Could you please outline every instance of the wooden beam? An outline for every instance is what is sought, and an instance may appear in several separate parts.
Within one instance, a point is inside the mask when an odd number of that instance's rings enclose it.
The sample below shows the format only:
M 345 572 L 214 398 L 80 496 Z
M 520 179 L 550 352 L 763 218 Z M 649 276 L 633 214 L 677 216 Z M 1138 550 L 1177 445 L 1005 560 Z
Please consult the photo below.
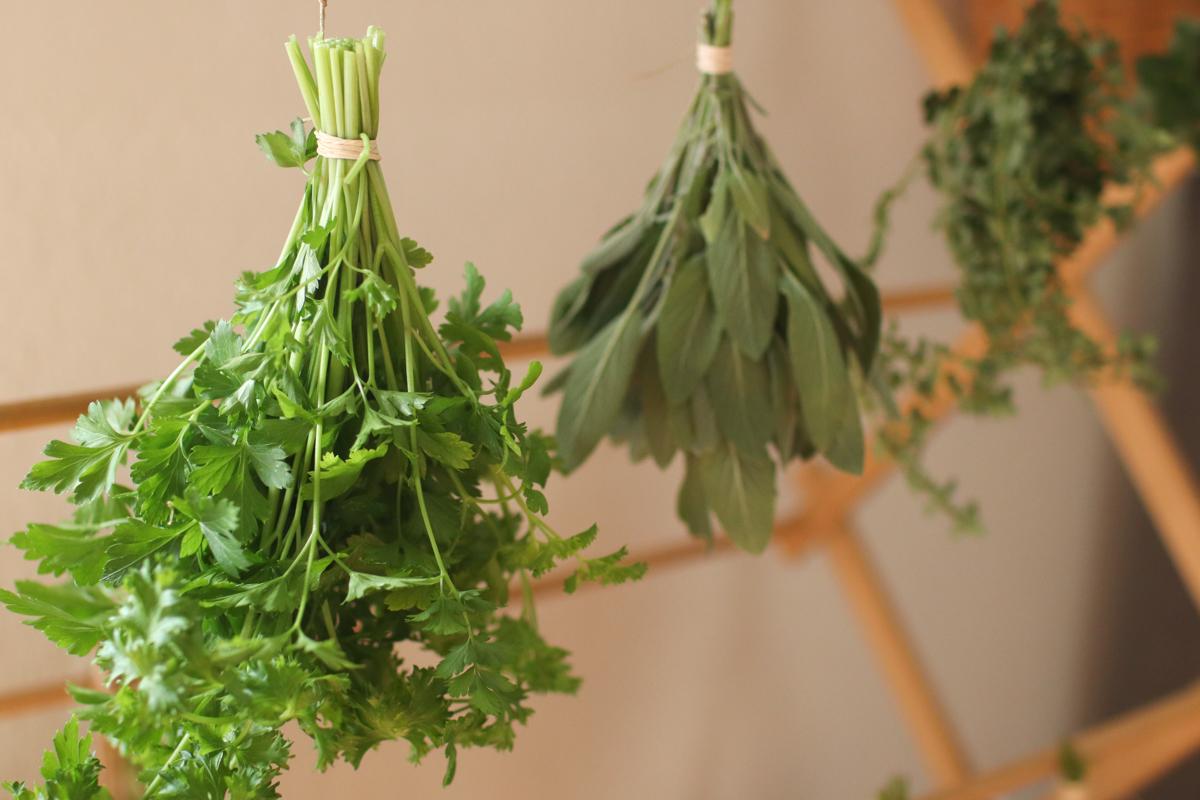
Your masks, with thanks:
M 60 705 L 67 705 L 72 699 L 66 690 L 64 681 L 60 679 L 54 682 L 36 686 L 23 688 L 0 695 L 0 718 L 6 718 L 35 712 Z
M 97 399 L 134 397 L 142 384 L 137 384 L 0 404 L 0 433 L 69 422 L 73 421 L 86 410 L 89 403 Z M 952 304 L 954 300 L 954 289 L 950 284 L 903 289 L 883 295 L 883 308 L 894 313 L 918 310 Z M 543 335 L 530 335 L 516 338 L 512 341 L 499 343 L 500 350 L 506 359 L 525 360 L 549 355 L 548 343 Z
M 1200 485 L 1187 460 L 1174 440 L 1163 417 L 1148 395 L 1125 381 L 1102 380 L 1089 388 L 1090 395 L 1129 475 L 1198 610 L 1200 606 Z M 1089 294 L 1080 291 L 1069 310 L 1075 325 L 1110 351 L 1116 346 L 1116 335 L 1099 306 Z
M 940 786 L 956 785 L 967 779 L 971 771 L 968 759 L 955 731 L 924 670 L 902 622 L 883 586 L 881 578 L 855 533 L 844 529 L 840 534 L 829 538 L 825 544 L 838 578 L 881 667 L 929 772 Z
M 1096 798 L 1126 797 L 1155 778 L 1200 746 L 1200 684 L 1194 684 L 1187 689 L 1110 721 L 1070 739 L 1087 764 L 1089 777 L 1086 784 Z M 991 800 L 1057 775 L 1059 767 L 1059 744 L 978 776 L 953 788 L 934 792 L 921 800 Z
M 142 384 L 128 385 L 68 394 L 0 404 L 0 433 L 74 421 L 81 414 L 85 412 L 89 403 L 97 399 L 123 398 L 135 396 Z M 502 354 L 507 358 L 517 360 L 527 359 L 546 354 L 548 350 L 545 337 L 540 335 L 522 336 L 511 341 L 498 343 Z
M 937 0 L 894 0 L 894 4 L 904 23 L 937 88 L 944 88 L 969 82 L 975 73 L 974 65 L 965 45 L 954 30 Z

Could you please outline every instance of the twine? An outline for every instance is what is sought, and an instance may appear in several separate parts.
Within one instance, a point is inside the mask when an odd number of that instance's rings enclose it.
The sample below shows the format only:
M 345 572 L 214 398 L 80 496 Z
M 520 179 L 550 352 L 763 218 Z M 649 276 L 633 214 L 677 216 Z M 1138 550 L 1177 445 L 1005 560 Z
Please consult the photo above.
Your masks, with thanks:
M 317 146 L 317 154 L 325 158 L 356 161 L 363 155 L 365 146 L 362 139 L 344 139 L 327 134 L 317 130 L 316 134 Z M 378 161 L 381 157 L 376 140 L 370 140 L 369 160 Z
M 719 75 L 727 74 L 733 71 L 733 47 L 720 47 L 701 43 L 697 45 L 696 58 L 696 67 L 702 74 Z

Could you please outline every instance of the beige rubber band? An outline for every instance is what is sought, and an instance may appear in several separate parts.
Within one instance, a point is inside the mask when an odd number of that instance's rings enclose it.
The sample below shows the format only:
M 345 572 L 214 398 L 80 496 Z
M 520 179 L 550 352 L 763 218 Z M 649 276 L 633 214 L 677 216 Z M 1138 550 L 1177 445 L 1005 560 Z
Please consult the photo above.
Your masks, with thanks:
M 720 47 L 701 43 L 696 46 L 696 66 L 701 73 L 715 75 L 727 74 L 733 71 L 733 47 Z
M 361 139 L 344 139 L 316 131 L 317 155 L 327 158 L 343 160 L 357 161 L 362 155 L 365 146 Z M 372 140 L 370 144 L 370 151 L 369 160 L 379 161 L 381 157 L 376 141 Z

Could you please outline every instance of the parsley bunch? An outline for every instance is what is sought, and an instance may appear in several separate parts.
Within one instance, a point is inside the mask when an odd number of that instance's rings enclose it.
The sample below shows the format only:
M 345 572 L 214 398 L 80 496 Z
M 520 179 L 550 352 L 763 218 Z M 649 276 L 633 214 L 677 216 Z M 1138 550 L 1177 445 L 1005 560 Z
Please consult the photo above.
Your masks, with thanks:
M 634 459 L 650 455 L 663 467 L 679 452 L 687 466 L 678 501 L 679 513 L 694 534 L 710 536 L 712 513 L 740 548 L 758 552 L 768 544 L 774 522 L 775 466 L 768 444 L 780 464 L 821 454 L 841 470 L 861 471 L 864 446 L 855 376 L 869 372 L 877 350 L 881 316 L 879 292 L 861 267 L 832 241 L 791 186 L 765 142 L 755 131 L 748 110 L 749 98 L 735 74 L 705 75 L 664 166 L 650 183 L 641 208 L 612 229 L 582 264 L 582 275 L 560 293 L 553 310 L 549 341 L 554 352 L 577 354 L 554 385 L 564 392 L 556 436 L 567 468 L 578 466 L 604 436 L 629 442 Z M 731 45 L 731 0 L 715 0 L 701 23 L 701 42 L 722 48 Z M 814 246 L 843 286 L 836 295 L 814 265 Z
M 521 587 L 567 558 L 578 566 L 570 581 L 615 582 L 640 575 L 641 567 L 622 565 L 624 550 L 596 560 L 583 557 L 596 528 L 564 538 L 543 520 L 548 505 L 540 489 L 552 469 L 549 442 L 519 421 L 513 406 L 541 373 L 537 363 L 515 381 L 497 349 L 523 321 L 508 292 L 485 306 L 483 278 L 468 264 L 465 289 L 434 327 L 435 298 L 414 280 L 432 256 L 397 230 L 382 172 L 367 148 L 357 162 L 316 158 L 292 229 L 275 268 L 241 277 L 234 318 L 204 325 L 175 345 L 185 358 L 175 371 L 134 400 L 94 403 L 74 428 L 74 443 L 54 441 L 23 483 L 26 488 L 69 493 L 78 510 L 68 525 L 31 525 L 12 539 L 43 572 L 72 578 L 54 586 L 25 580 L 0 600 L 72 654 L 91 654 L 110 680 L 107 691 L 73 690 L 84 718 L 140 770 L 146 798 L 272 798 L 291 747 L 280 728 L 292 721 L 315 741 L 322 768 L 341 757 L 354 764 L 380 742 L 404 737 L 415 759 L 443 747 L 452 779 L 459 747 L 512 747 L 515 724 L 528 720 L 530 693 L 575 691 L 565 652 L 542 641 L 527 590 L 521 616 L 502 615 L 513 580 Z M 343 139 L 375 139 L 379 120 L 379 72 L 384 59 L 384 33 L 372 28 L 362 40 L 312 40 L 310 69 L 294 37 L 286 47 L 315 129 Z M 43 790 L 10 785 L 16 797 L 104 797 L 72 721 Z M 298 120 L 289 132 L 259 136 L 259 144 L 276 164 L 304 169 L 315 153 L 315 136 Z

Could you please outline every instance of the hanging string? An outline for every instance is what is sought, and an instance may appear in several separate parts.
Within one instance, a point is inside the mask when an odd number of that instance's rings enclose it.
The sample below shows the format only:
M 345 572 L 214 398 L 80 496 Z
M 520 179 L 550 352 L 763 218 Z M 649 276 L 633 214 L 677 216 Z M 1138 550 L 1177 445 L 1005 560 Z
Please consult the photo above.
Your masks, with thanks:
M 321 40 L 325 39 L 326 19 L 328 0 L 319 0 L 319 32 Z

